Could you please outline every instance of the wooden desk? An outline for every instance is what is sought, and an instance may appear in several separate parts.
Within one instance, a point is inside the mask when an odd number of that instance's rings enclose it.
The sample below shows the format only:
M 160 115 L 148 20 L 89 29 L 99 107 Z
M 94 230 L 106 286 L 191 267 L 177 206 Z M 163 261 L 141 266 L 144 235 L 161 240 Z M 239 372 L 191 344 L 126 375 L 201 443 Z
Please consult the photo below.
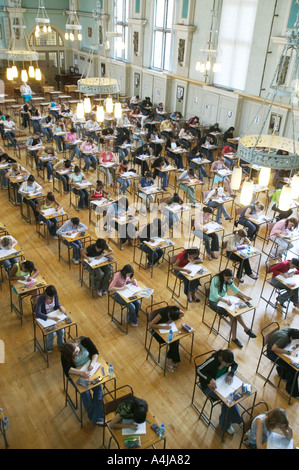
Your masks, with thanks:
M 94 186 L 93 185 L 91 182 L 87 181 L 85 183 L 85 181 L 79 184 L 74 183 L 70 181 L 69 183 L 70 187 L 70 207 L 72 206 L 78 211 L 82 210 L 81 208 L 80 210 L 78 206 L 79 202 L 79 195 L 73 193 L 73 189 L 79 190 L 88 189 L 89 189 Z M 75 195 L 78 200 L 77 200 L 75 204 L 72 200 L 72 195 Z
M 85 230 L 80 230 L 75 237 L 70 237 L 66 235 L 58 235 L 58 256 L 59 262 L 61 258 L 62 259 L 69 264 L 69 269 L 71 268 L 70 255 L 70 250 L 73 248 L 67 244 L 79 240 L 84 243 L 88 241 L 91 242 L 91 237 L 87 231 Z M 61 251 L 61 243 L 65 244 L 67 246 L 68 252 L 68 259 L 66 259 L 62 256 Z
M 47 210 L 45 211 L 41 211 L 40 214 L 47 220 L 51 221 L 52 219 L 57 218 L 60 226 L 62 226 L 64 222 L 68 219 L 68 216 L 62 207 L 58 212 L 54 209 L 51 211 Z M 38 234 L 38 236 L 42 236 L 47 242 L 48 245 L 50 241 L 50 239 L 48 227 L 44 222 L 40 222 L 36 221 L 36 231 Z
M 22 324 L 23 322 L 23 299 L 33 294 L 36 289 L 39 293 L 43 292 L 47 286 L 45 279 L 39 274 L 39 275 L 35 277 L 36 281 L 33 285 L 27 287 L 26 285 L 16 280 L 14 281 L 10 281 L 10 296 L 11 312 L 13 309 L 16 313 Z M 18 306 L 14 304 L 13 299 L 13 292 L 17 296 L 18 302 Z
M 116 388 L 116 378 L 115 373 L 110 377 L 108 373 L 108 363 L 101 357 L 96 361 L 102 365 L 98 369 L 89 379 L 91 381 L 99 377 L 102 380 L 97 384 L 93 385 L 91 384 L 87 389 L 77 383 L 79 377 L 74 374 L 69 374 L 76 393 L 76 405 L 70 395 L 68 389 L 70 379 L 68 378 L 64 387 L 65 391 L 65 406 L 70 405 L 73 412 L 77 418 L 81 425 L 81 429 L 83 426 L 83 419 L 82 398 L 82 394 L 93 389 L 95 386 L 102 385 L 104 389 L 108 390 L 106 385 L 111 381 L 113 381 L 113 388 L 111 391 L 111 395 Z M 80 397 L 80 402 L 78 408 L 77 397 L 78 393 Z
M 39 321 L 40 319 L 33 317 L 34 335 L 34 353 L 37 349 L 47 364 L 47 367 L 49 367 L 49 358 L 48 351 L 46 345 L 46 339 L 49 334 L 54 333 L 63 329 L 68 329 L 68 338 L 73 338 L 71 339 L 78 337 L 78 327 L 76 322 L 72 320 L 71 323 L 68 323 L 64 320 L 58 322 L 52 327 L 44 327 Z M 41 344 L 37 337 L 37 330 L 39 330 L 42 336 L 43 345 Z M 70 336 L 70 331 L 71 327 L 75 327 L 75 333 L 74 337 Z M 67 340 L 65 332 L 65 341 Z M 65 319 L 68 316 L 66 315 Z
M 98 222 L 102 215 L 104 216 L 104 215 L 111 204 L 115 203 L 116 201 L 115 199 L 111 198 L 105 199 L 107 198 L 102 198 L 100 199 L 91 199 L 89 202 L 89 223 L 95 226 L 96 226 Z M 96 215 L 96 221 L 92 221 L 92 214 L 95 213 Z
M 168 249 L 168 250 L 173 252 L 174 248 L 174 242 L 169 242 L 169 245 L 166 239 L 164 239 L 156 243 L 152 244 L 151 242 L 140 242 L 140 245 L 144 244 L 145 245 L 153 252 L 158 249 L 161 249 L 165 251 Z M 135 261 L 136 245 L 134 243 L 133 261 L 137 263 L 139 265 L 139 269 L 141 267 L 145 269 L 147 269 L 147 262 L 146 264 L 142 264 L 142 254 L 148 255 L 149 254 L 144 251 L 143 251 L 141 247 L 139 247 L 141 252 L 140 257 L 139 263 Z M 150 267 L 151 277 L 152 279 L 153 275 L 154 264 L 150 262 Z M 163 256 L 162 260 L 163 258 L 164 260 L 164 254 Z
M 233 253 L 241 258 L 240 268 L 241 274 L 243 271 L 243 266 L 244 262 L 246 259 L 251 260 L 256 257 L 259 257 L 258 266 L 256 271 L 252 270 L 257 276 L 258 274 L 261 261 L 262 252 L 254 247 L 250 245 L 250 252 L 248 257 L 248 249 L 247 247 L 242 250 L 237 250 Z
M 211 282 L 212 274 L 204 265 L 200 263 L 195 263 L 198 267 L 198 271 L 194 276 L 190 276 L 190 275 L 184 272 L 180 272 L 181 275 L 188 281 L 201 280 L 206 277 L 208 277 Z M 177 275 L 174 274 L 176 278 L 175 282 L 174 287 L 172 290 L 172 296 L 171 298 L 177 302 L 180 306 L 186 310 L 187 310 L 189 305 L 188 296 L 186 298 L 186 304 L 184 305 L 178 300 L 180 297 L 180 288 L 178 294 L 175 293 L 175 289 L 177 280 L 180 280 Z M 188 265 L 186 265 L 184 269 L 188 269 Z M 167 279 L 167 287 L 168 285 L 168 277 Z M 204 273 L 199 271 L 204 270 Z
M 154 448 L 158 443 L 162 442 L 164 450 L 166 447 L 166 437 L 162 438 L 155 433 L 151 427 L 153 423 L 154 424 L 158 425 L 154 417 L 151 413 L 147 412 L 146 427 L 146 434 L 134 434 L 140 436 L 141 446 L 137 449 L 147 449 L 151 447 Z M 125 449 L 124 439 L 129 436 L 122 435 L 122 429 L 110 429 L 109 422 L 107 426 L 111 434 L 111 438 L 109 442 L 109 450 L 111 443 L 112 439 L 113 439 L 118 449 Z
M 15 206 L 18 205 L 17 196 L 19 187 L 16 185 L 19 185 L 26 180 L 26 176 L 22 175 L 19 175 L 15 177 L 7 177 L 8 181 L 8 201 Z M 20 195 L 20 199 L 22 199 L 21 197 Z
M 130 223 L 135 224 L 136 228 L 136 231 L 138 231 L 139 223 L 139 219 L 136 217 L 128 215 L 124 216 L 113 216 L 110 221 L 109 219 L 107 222 L 108 240 L 117 245 L 120 249 L 121 250 L 123 249 L 122 242 L 122 238 L 126 238 L 120 236 L 119 233 L 125 230 L 126 236 L 127 234 L 127 228 L 123 229 Z M 116 223 L 117 223 L 118 227 L 117 231 L 114 225 L 113 230 L 117 232 L 117 240 L 114 240 L 111 235 L 111 230 L 112 232 L 111 226 L 111 222 Z
M 298 378 L 299 368 L 295 367 L 291 362 L 293 362 L 297 364 L 299 363 L 299 357 L 288 356 L 284 354 L 276 354 L 284 361 L 293 369 L 294 373 L 294 377 L 292 385 L 290 394 L 289 395 L 287 391 L 285 392 L 281 390 L 281 389 L 277 387 L 277 388 L 282 394 L 284 396 L 289 399 L 288 400 L 288 405 L 290 405 L 292 397 L 292 393 L 294 389 L 294 387 Z M 289 349 L 288 348 L 291 344 L 287 345 L 285 349 Z
M 117 270 L 117 261 L 111 256 L 109 254 L 107 258 L 105 255 L 100 255 L 98 261 L 97 258 L 90 258 L 95 261 L 96 264 L 90 264 L 85 258 L 79 265 L 79 277 L 81 284 L 81 288 L 83 284 L 91 290 L 93 297 L 93 291 L 96 289 L 91 286 L 90 277 L 89 278 L 89 284 L 87 284 L 84 280 L 84 271 L 90 272 L 85 269 L 85 266 L 88 265 L 92 270 L 107 266 L 111 264 L 114 265 L 114 274 Z M 106 259 L 109 258 L 111 259 Z
M 25 215 L 23 206 L 24 200 L 28 201 L 36 199 L 41 196 L 42 196 L 46 195 L 42 192 L 44 191 L 32 191 L 29 193 L 20 193 L 22 197 L 21 198 L 20 209 L 21 215 L 24 220 L 30 224 L 31 224 L 31 220 L 30 205 L 27 203 L 26 202 L 27 212 Z
M 161 328 L 157 329 L 151 331 L 151 336 L 148 348 L 145 346 L 147 350 L 147 360 L 149 355 L 154 361 L 163 371 L 163 375 L 166 376 L 167 362 L 167 355 L 169 348 L 170 344 L 175 343 L 173 342 L 179 341 L 179 345 L 186 351 L 190 358 L 189 362 L 191 362 L 193 354 L 194 335 L 195 331 L 194 329 L 189 332 L 185 332 L 182 328 L 182 319 L 179 320 L 174 322 L 177 328 L 177 331 L 173 331 L 173 339 L 170 341 L 168 340 L 169 332 L 168 330 L 166 333 L 161 333 L 160 330 L 163 330 L 163 326 L 161 323 Z M 160 349 L 159 352 L 158 360 L 150 350 L 153 338 L 154 338 L 153 333 L 157 333 L 160 338 L 162 338 L 166 346 L 165 356 L 163 365 L 160 361 Z M 180 339 L 181 340 L 186 338 L 190 338 L 191 340 L 190 350 L 189 351 L 181 345 Z

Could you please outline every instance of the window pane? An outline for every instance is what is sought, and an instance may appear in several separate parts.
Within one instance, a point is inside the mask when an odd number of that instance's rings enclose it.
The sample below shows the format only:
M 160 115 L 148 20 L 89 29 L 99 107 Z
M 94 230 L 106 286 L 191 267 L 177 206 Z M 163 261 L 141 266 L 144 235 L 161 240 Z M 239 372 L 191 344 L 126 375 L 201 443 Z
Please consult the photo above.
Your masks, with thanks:
M 116 17 L 117 21 L 123 21 L 123 0 L 117 0 L 116 3 Z
M 164 70 L 169 71 L 171 70 L 171 46 L 172 34 L 170 33 L 166 33 L 165 36 L 165 44 L 164 63 Z
M 168 0 L 167 17 L 166 24 L 166 28 L 171 30 L 173 21 L 174 7 L 174 0 Z
M 57 63 L 57 53 L 55 52 L 49 52 L 49 67 L 53 67 L 53 66 L 57 68 L 58 64 Z
M 165 4 L 165 0 L 156 0 L 155 20 L 155 27 L 163 28 L 164 26 L 164 16 Z
M 154 34 L 154 48 L 153 67 L 156 68 L 161 69 L 162 60 L 163 40 L 163 34 L 162 32 L 156 31 Z

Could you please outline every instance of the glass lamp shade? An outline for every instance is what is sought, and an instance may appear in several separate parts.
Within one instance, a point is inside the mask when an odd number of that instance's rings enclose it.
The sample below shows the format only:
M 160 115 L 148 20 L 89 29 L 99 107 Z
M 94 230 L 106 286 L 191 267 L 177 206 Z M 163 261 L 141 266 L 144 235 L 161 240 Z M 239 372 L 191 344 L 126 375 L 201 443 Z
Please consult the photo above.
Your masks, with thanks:
M 104 107 L 102 106 L 97 106 L 96 120 L 99 122 L 103 122 L 104 120 Z
M 68 40 L 69 39 L 69 35 L 66 31 L 65 35 L 65 39 Z
M 36 80 L 39 80 L 37 81 L 41 80 L 41 71 L 38 67 L 35 72 L 35 76 Z
M 195 69 L 196 67 L 196 71 L 200 71 L 201 62 L 199 61 L 197 61 L 196 65 Z
M 47 27 L 45 24 L 43 27 L 43 32 L 46 33 L 47 33 Z
M 21 72 L 21 78 L 22 82 L 27 82 L 28 80 L 28 75 L 26 70 L 24 68 Z
M 231 179 L 231 186 L 233 190 L 237 190 L 240 188 L 242 177 L 242 168 L 240 167 L 234 167 Z
M 252 199 L 254 186 L 253 181 L 244 181 L 241 193 L 240 200 L 241 205 L 248 205 L 251 203 Z
M 51 26 L 49 24 L 48 28 L 48 32 L 49 34 L 52 30 Z
M 79 102 L 77 105 L 77 118 L 79 119 L 83 119 L 84 117 L 84 104 L 83 102 Z
M 291 184 L 293 199 L 295 199 L 296 200 L 299 196 L 299 175 L 294 175 L 292 179 Z
M 12 67 L 12 74 L 13 78 L 17 78 L 18 76 L 18 70 L 16 66 L 14 64 Z
M 13 73 L 12 68 L 7 68 L 6 73 L 7 80 L 13 80 L 14 76 L 13 78 Z
M 112 98 L 108 97 L 106 101 L 106 109 L 107 113 L 112 113 L 113 111 L 113 102 Z
M 121 103 L 116 103 L 115 106 L 114 115 L 115 113 L 115 118 L 117 118 L 117 119 L 122 117 L 122 114 Z
M 74 41 L 75 38 L 73 33 L 71 32 L 69 37 L 71 41 Z
M 292 189 L 290 185 L 284 185 L 281 192 L 279 200 L 279 207 L 278 205 L 279 210 L 283 211 L 287 211 L 290 209 L 293 199 Z
M 262 167 L 260 171 L 259 178 L 259 185 L 262 186 L 266 186 L 269 184 L 271 172 L 271 169 L 267 167 Z
M 82 39 L 82 34 L 80 33 L 78 33 L 78 40 L 81 41 Z
M 35 76 L 35 71 L 33 66 L 32 65 L 30 66 L 29 67 L 28 73 L 30 78 L 34 78 Z
M 84 112 L 88 114 L 91 113 L 91 103 L 90 98 L 86 97 L 85 99 L 84 97 Z

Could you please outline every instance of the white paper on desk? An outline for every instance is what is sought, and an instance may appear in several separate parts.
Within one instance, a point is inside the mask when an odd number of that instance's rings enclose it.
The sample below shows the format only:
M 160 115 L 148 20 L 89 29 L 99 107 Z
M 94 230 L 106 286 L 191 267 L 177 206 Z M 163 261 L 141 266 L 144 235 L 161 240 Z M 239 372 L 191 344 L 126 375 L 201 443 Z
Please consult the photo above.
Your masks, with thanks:
M 299 275 L 296 275 L 286 278 L 282 275 L 279 275 L 275 278 L 281 281 L 285 284 L 289 285 L 294 288 L 299 287 Z
M 285 356 L 289 358 L 295 362 L 299 362 L 299 339 L 296 339 L 294 340 L 286 346 L 283 348 L 288 351 L 293 351 L 293 355 L 290 356 L 286 354 L 282 354 Z M 293 349 L 296 348 L 295 350 Z M 297 361 L 296 359 L 297 357 Z
M 184 208 L 185 207 L 179 204 L 172 204 L 170 205 L 166 205 L 165 208 L 170 211 L 173 212 L 178 212 L 183 210 Z
M 46 217 L 57 213 L 57 210 L 54 208 L 48 208 L 50 209 L 46 209 L 42 210 L 42 215 L 44 215 Z
M 101 365 L 101 363 L 96 362 L 93 366 L 92 370 L 87 372 L 91 373 L 89 374 L 92 375 L 98 370 Z M 89 366 L 91 362 L 91 360 L 89 360 L 79 369 L 82 371 L 87 371 Z
M 226 383 L 225 380 L 228 374 L 227 373 L 223 375 L 216 379 L 217 391 L 217 392 L 225 398 L 227 398 L 230 393 L 234 393 L 241 385 L 242 387 L 242 382 L 238 377 L 234 376 L 232 381 L 231 384 Z
M 109 201 L 105 198 L 101 198 L 100 200 L 91 200 L 91 202 L 93 205 L 100 206 L 108 202 Z
M 201 269 L 204 269 L 202 264 L 199 264 L 189 263 L 183 268 L 186 269 L 187 269 L 191 271 L 191 273 L 188 273 L 188 276 L 192 277 L 196 275 Z
M 71 235 L 67 235 L 68 232 L 63 234 L 64 237 L 71 238 L 71 239 L 77 237 L 79 233 L 84 232 L 85 232 L 85 230 L 81 230 L 70 234 Z
M 56 321 L 51 319 L 44 320 L 40 318 L 38 318 L 36 319 L 39 324 L 43 327 L 46 328 L 50 326 L 56 325 Z
M 222 169 L 218 171 L 218 174 L 224 176 L 226 176 L 231 174 L 233 173 L 229 170 Z
M 29 282 L 33 282 L 33 284 L 37 282 L 37 280 L 35 279 L 33 279 L 29 281 L 28 279 L 29 277 L 31 275 L 28 275 L 28 278 L 25 280 L 18 280 L 19 283 L 26 284 Z
M 103 162 L 102 164 L 101 162 L 99 166 L 108 167 L 106 168 L 114 166 L 116 163 L 117 162 Z
M 85 260 L 87 264 L 89 264 L 91 266 L 95 266 L 105 262 L 108 261 L 107 257 L 103 256 L 102 257 L 98 259 L 94 258 L 89 262 L 86 260 Z
M 271 432 L 267 442 L 267 449 L 293 449 L 294 447 L 293 439 L 288 440 L 285 436 L 282 435 L 275 432 Z
M 128 171 L 123 173 L 119 176 L 122 177 L 131 177 L 138 176 L 135 172 L 131 171 Z
M 237 303 L 241 302 L 241 299 L 235 296 L 233 296 L 225 295 L 223 298 L 230 301 L 231 303 L 231 305 L 230 306 L 225 303 L 226 302 L 219 301 L 217 304 L 218 307 L 221 307 L 225 309 L 226 310 L 234 311 Z
M 162 238 L 157 237 L 153 237 L 153 242 L 147 242 L 148 245 L 152 246 L 156 246 L 161 243 L 165 242 L 166 241 Z
M 5 258 L 8 256 L 13 255 L 18 252 L 16 251 L 18 250 L 13 249 L 15 248 L 7 249 L 0 248 L 0 259 Z
M 85 182 L 76 183 L 75 182 L 76 186 L 81 187 L 92 186 L 92 185 L 89 181 L 85 181 Z
M 136 286 L 132 284 L 128 285 L 127 285 L 126 289 L 123 290 L 119 292 L 123 298 L 128 298 L 132 296 L 138 292 L 142 290 L 141 287 Z
M 62 321 L 65 320 L 66 316 L 67 315 L 63 313 L 58 309 L 47 314 L 47 316 L 49 319 L 53 319 L 53 317 L 58 317 L 59 319 L 60 320 L 55 320 L 56 324 L 58 321 Z
M 215 222 L 209 222 L 209 223 L 204 225 L 205 228 L 209 230 L 208 231 L 204 233 L 210 233 L 223 228 L 221 225 Z
M 173 322 L 169 324 L 160 324 L 160 326 L 164 326 L 169 325 L 173 332 L 179 331 L 178 330 L 176 324 Z M 169 333 L 170 329 L 162 329 L 164 328 L 160 329 L 159 327 L 159 332 L 162 334 Z
M 142 423 L 136 423 L 132 420 L 130 420 L 122 419 L 122 423 L 126 424 L 130 424 L 133 423 L 138 425 L 136 426 L 138 426 L 136 430 L 134 430 L 130 428 L 122 428 L 122 435 L 129 435 L 142 434 L 146 434 L 146 421 L 145 421 Z

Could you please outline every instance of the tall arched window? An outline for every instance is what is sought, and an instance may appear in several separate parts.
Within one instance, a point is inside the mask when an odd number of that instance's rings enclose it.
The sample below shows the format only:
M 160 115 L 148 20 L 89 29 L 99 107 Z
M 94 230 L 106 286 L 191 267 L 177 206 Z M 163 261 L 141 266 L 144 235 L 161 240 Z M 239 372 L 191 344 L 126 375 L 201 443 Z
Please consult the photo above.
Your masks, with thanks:
M 128 29 L 129 7 L 129 0 L 115 0 L 115 11 L 114 13 L 116 25 L 116 32 L 122 35 L 114 40 L 114 55 L 116 59 L 124 60 L 128 60 Z
M 175 4 L 174 0 L 155 0 L 154 21 L 153 44 L 152 64 L 152 68 L 163 71 L 171 71 L 172 59 L 172 28 L 174 13 L 174 8 Z

